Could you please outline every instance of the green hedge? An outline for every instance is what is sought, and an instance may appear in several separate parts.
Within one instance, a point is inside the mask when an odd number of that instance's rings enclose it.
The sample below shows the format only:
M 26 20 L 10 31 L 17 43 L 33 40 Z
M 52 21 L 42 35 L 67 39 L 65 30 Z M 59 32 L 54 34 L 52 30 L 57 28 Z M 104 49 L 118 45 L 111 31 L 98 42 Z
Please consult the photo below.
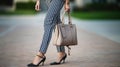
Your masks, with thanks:
M 16 5 L 16 9 L 20 10 L 19 9 L 31 10 L 32 9 L 33 11 L 35 4 L 35 2 L 18 2 Z
M 116 10 L 120 10 L 120 6 L 119 8 L 118 4 L 114 4 L 110 3 L 112 4 L 104 3 L 95 3 L 91 4 L 87 4 L 85 7 L 86 9 L 91 10 L 111 10 L 109 11 Z
M 83 8 L 79 8 L 75 7 L 74 10 L 77 11 L 120 11 L 120 8 L 118 4 L 114 4 L 110 3 L 112 4 L 104 3 L 93 3 L 91 4 L 85 4 L 87 5 Z
M 74 11 L 76 12 L 72 12 L 71 15 L 76 18 L 80 19 L 84 19 L 95 20 L 120 20 L 120 12 L 118 11 L 100 11 L 90 12 L 86 12 Z

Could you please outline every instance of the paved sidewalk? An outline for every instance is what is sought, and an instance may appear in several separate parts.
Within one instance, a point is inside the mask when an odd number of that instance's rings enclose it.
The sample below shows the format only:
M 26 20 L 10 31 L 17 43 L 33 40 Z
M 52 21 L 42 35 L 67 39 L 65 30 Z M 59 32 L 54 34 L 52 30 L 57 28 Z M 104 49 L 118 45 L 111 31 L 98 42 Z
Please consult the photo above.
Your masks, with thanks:
M 45 15 L 43 14 L 35 16 L 14 16 L 4 17 L 0 17 L 0 67 L 27 67 L 26 65 L 32 61 L 38 50 L 40 45 L 43 33 L 43 23 Z M 50 62 L 55 61 L 57 57 L 57 53 L 56 49 L 52 44 L 52 40 L 51 42 L 46 55 L 47 59 L 44 66 L 42 67 L 120 67 L 120 43 L 117 43 L 102 36 L 86 31 L 82 29 L 79 28 L 77 29 L 78 33 L 78 42 L 79 42 L 77 46 L 72 47 L 71 54 L 71 56 L 68 56 L 65 64 L 57 65 L 53 66 L 49 65 Z M 39 67 L 41 67 L 40 65 Z

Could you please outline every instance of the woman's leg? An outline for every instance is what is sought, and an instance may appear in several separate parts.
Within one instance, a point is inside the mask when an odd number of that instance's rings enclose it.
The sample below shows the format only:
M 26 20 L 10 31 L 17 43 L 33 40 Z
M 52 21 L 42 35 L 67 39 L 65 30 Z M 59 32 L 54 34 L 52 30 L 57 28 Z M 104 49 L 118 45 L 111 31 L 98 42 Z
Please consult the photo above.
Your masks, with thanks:
M 58 16 L 60 15 L 60 11 L 62 8 L 65 2 L 64 0 L 52 0 L 49 7 L 48 12 L 45 19 L 44 24 L 44 33 L 42 42 L 40 48 L 39 52 L 43 53 L 44 55 L 46 53 L 50 40 L 51 40 L 52 32 L 56 24 L 57 21 L 58 23 Z M 61 48 L 63 49 L 64 47 L 56 47 L 60 50 L 57 51 L 61 51 Z
M 46 53 L 50 40 L 51 40 L 52 32 L 56 24 L 57 21 L 58 23 L 58 16 L 60 16 L 60 11 L 62 8 L 65 2 L 64 0 L 52 0 L 49 6 L 49 7 L 44 23 L 44 33 L 42 42 L 39 50 L 38 55 L 43 56 L 44 56 L 45 52 Z M 33 59 L 33 64 L 38 64 L 40 61 L 41 60 L 40 57 L 36 56 L 34 60 Z M 64 52 L 64 50 L 63 46 L 61 47 L 56 47 L 58 48 L 58 51 L 61 51 L 61 48 L 63 49 Z M 61 56 L 61 53 L 60 54 Z

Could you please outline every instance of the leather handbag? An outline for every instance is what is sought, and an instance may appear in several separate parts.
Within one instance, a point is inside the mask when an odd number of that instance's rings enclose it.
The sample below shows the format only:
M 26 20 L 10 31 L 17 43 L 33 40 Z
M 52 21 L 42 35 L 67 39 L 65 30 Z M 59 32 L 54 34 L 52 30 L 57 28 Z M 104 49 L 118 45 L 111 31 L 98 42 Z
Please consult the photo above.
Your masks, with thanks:
M 64 12 L 62 18 L 62 23 L 56 24 L 54 31 L 54 35 L 53 33 L 54 37 L 54 39 L 53 44 L 57 46 L 70 46 L 77 45 L 77 41 L 78 43 L 77 38 L 77 34 L 76 25 L 74 24 L 72 24 L 71 19 L 70 13 L 68 12 L 67 11 L 68 15 L 68 22 L 66 25 L 64 21 L 64 16 L 66 12 Z

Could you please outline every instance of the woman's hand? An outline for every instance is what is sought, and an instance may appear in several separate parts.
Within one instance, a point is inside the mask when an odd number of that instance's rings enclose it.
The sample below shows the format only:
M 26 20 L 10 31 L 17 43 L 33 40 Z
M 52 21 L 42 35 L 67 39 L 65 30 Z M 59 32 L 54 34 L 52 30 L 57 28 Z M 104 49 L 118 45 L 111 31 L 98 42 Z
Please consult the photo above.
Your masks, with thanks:
M 64 6 L 66 12 L 70 12 L 70 5 L 69 4 L 65 4 L 65 8 Z
M 38 11 L 40 10 L 40 0 L 38 0 L 36 1 L 35 10 Z
M 65 6 L 64 7 L 66 12 L 70 12 L 70 3 L 69 5 L 70 1 L 71 0 L 65 0 Z

